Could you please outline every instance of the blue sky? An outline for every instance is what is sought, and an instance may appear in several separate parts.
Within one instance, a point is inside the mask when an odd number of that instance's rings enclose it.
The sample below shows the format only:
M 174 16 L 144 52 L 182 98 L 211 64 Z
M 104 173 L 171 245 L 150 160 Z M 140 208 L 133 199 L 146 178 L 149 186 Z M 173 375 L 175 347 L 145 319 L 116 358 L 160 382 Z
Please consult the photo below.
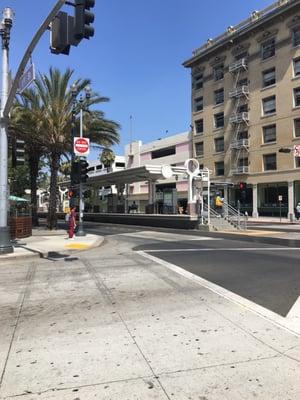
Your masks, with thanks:
M 110 98 L 110 102 L 101 106 L 107 117 L 121 123 L 121 144 L 114 149 L 118 154 L 122 154 L 124 144 L 128 142 L 130 137 L 130 115 L 132 115 L 133 138 L 147 142 L 158 138 L 188 130 L 190 123 L 190 71 L 183 68 L 182 63 L 192 55 L 192 51 L 203 44 L 209 37 L 213 38 L 249 15 L 251 11 L 261 9 L 272 3 L 272 0 L 211 0 L 207 2 L 202 0 L 96 0 L 95 13 L 95 36 L 89 41 L 84 39 L 77 48 L 73 47 L 69 56 L 51 54 L 49 50 L 49 32 L 45 34 L 33 55 L 33 60 L 38 71 L 47 72 L 51 65 L 63 70 L 67 67 L 74 69 L 74 77 L 86 77 L 92 79 L 93 89 Z M 1 0 L 1 8 L 8 6 L 14 9 L 15 17 L 12 35 L 10 59 L 12 69 L 14 74 L 25 49 L 34 33 L 57 0 Z M 64 7 L 72 13 L 72 7 Z

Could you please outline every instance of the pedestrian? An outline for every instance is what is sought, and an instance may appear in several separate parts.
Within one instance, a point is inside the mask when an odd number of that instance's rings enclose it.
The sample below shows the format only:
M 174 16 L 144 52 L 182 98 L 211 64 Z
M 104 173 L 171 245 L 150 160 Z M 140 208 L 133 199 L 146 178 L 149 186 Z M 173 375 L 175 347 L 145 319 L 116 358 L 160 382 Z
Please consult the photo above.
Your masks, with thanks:
M 297 220 L 299 220 L 300 214 L 300 202 L 298 202 L 296 208 L 296 212 L 297 210 L 296 216 Z
M 138 207 L 136 203 L 135 202 L 134 200 L 131 206 L 131 209 L 133 213 L 137 213 Z
M 70 211 L 69 217 L 69 221 L 68 228 L 69 239 L 73 239 L 76 227 L 76 208 L 77 207 L 73 206 Z
M 223 213 L 223 200 L 218 193 L 215 199 L 215 205 L 217 213 L 221 216 Z

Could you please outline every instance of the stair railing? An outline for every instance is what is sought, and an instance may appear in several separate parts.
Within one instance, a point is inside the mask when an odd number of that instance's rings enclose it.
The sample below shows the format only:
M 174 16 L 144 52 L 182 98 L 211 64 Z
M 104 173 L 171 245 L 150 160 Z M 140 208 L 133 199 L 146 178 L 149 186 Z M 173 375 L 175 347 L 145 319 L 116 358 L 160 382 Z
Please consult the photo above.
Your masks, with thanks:
M 240 211 L 240 210 L 235 208 L 226 202 L 224 200 L 223 205 L 223 215 L 226 220 L 227 220 L 238 229 L 241 230 L 247 230 L 247 216 Z

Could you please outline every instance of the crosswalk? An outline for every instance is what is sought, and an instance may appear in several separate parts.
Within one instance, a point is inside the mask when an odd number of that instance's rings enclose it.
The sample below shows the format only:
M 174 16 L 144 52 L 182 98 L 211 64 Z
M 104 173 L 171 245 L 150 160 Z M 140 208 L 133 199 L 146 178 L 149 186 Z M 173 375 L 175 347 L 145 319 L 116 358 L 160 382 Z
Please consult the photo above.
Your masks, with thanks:
M 167 242 L 192 241 L 202 241 L 219 240 L 223 240 L 220 238 L 215 238 L 196 235 L 188 235 L 162 232 L 154 231 L 148 231 L 146 230 L 144 231 L 125 233 L 118 234 L 117 236 L 120 236 L 141 239 L 146 239 Z

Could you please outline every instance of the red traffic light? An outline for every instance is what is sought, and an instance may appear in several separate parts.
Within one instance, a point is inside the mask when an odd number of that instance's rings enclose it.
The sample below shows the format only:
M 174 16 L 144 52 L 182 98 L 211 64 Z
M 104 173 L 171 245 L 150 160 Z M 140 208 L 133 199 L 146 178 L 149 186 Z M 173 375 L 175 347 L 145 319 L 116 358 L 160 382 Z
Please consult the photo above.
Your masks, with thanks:
M 239 183 L 239 188 L 240 190 L 244 190 L 246 187 L 246 183 L 242 182 Z

